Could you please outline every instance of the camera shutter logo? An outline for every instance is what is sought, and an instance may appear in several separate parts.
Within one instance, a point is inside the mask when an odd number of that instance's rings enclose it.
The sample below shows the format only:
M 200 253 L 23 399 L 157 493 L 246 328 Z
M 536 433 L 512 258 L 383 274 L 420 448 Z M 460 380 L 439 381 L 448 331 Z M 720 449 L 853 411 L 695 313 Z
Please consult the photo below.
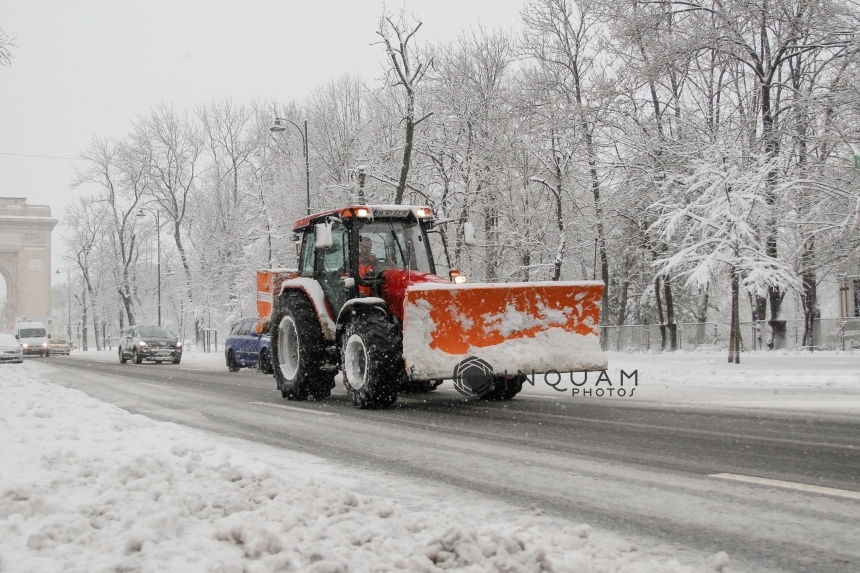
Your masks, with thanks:
M 458 392 L 467 397 L 480 397 L 490 391 L 494 378 L 494 372 L 492 367 L 488 362 L 476 357 L 469 357 L 459 363 L 455 368 L 453 376 L 454 385 Z

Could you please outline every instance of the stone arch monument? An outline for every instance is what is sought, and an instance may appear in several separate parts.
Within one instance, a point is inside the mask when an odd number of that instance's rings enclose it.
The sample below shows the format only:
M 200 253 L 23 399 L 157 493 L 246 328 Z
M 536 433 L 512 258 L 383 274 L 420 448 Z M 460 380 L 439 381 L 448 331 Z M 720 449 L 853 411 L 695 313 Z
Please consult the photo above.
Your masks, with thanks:
M 0 197 L 0 271 L 6 284 L 6 324 L 0 324 L 0 332 L 11 330 L 17 318 L 23 317 L 45 322 L 50 332 L 52 324 L 51 312 L 51 231 L 59 221 L 51 218 L 50 206 L 27 205 L 26 198 Z

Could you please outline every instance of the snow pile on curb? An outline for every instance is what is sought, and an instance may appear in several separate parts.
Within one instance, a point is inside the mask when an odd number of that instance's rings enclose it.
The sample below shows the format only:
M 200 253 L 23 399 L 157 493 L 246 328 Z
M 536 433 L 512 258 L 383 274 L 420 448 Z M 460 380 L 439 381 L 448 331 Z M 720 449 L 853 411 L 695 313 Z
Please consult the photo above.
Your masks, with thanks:
M 664 556 L 645 555 L 631 545 L 590 540 L 588 525 L 554 529 L 504 523 L 475 523 L 456 508 L 415 512 L 383 498 L 358 495 L 326 479 L 289 479 L 285 473 L 178 425 L 153 421 L 91 398 L 78 391 L 34 380 L 26 367 L 0 368 L 0 554 L 0 571 L 207 571 L 215 573 L 282 571 L 340 572 L 402 569 L 412 571 L 555 571 L 672 572 L 689 570 Z

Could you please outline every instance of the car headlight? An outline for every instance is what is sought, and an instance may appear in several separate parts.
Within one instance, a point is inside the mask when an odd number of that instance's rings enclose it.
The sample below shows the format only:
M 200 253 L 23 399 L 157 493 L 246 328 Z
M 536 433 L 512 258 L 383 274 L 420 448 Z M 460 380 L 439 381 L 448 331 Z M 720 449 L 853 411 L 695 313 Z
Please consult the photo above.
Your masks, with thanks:
M 149 345 L 144 341 L 140 341 L 139 344 L 141 347 L 145 347 Z

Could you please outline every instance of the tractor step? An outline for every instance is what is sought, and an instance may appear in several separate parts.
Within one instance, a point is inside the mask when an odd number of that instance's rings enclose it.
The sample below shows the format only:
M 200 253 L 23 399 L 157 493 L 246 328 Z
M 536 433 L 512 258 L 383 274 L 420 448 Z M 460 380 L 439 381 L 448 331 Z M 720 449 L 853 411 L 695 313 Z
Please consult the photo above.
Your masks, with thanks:
M 336 372 L 340 369 L 337 365 L 331 364 L 325 364 L 320 366 L 320 370 L 324 372 Z

